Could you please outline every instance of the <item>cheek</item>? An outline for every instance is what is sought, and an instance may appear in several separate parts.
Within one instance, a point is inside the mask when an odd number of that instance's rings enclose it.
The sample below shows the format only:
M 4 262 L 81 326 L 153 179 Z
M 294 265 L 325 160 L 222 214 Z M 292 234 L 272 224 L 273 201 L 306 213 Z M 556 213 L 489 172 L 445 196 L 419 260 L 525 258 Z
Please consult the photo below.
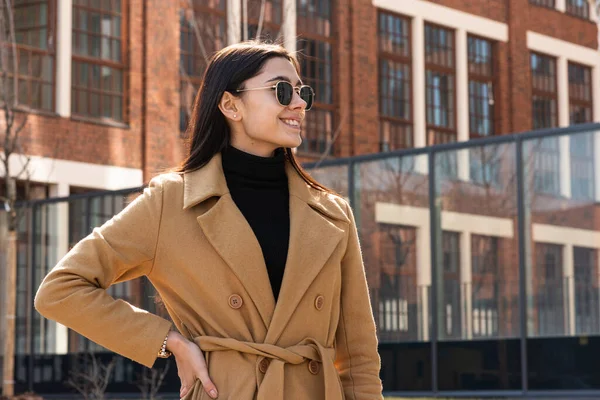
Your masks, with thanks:
M 262 103 L 253 104 L 253 107 L 247 109 L 247 116 L 245 119 L 245 128 L 247 133 L 251 136 L 258 138 L 271 133 L 274 129 L 278 129 L 280 126 L 279 116 L 282 110 L 281 106 L 272 104 L 272 102 L 266 101 Z

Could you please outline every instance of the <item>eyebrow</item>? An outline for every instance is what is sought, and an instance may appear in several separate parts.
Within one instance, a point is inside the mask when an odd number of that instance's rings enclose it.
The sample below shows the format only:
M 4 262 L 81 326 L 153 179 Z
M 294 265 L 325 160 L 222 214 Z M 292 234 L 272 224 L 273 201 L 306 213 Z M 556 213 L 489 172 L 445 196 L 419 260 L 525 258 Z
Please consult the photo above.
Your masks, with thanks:
M 285 81 L 291 83 L 291 81 L 288 77 L 282 76 L 277 76 L 275 77 L 270 79 L 265 82 L 266 83 L 276 81 Z M 298 80 L 296 84 L 297 85 L 303 85 L 303 82 L 300 80 Z

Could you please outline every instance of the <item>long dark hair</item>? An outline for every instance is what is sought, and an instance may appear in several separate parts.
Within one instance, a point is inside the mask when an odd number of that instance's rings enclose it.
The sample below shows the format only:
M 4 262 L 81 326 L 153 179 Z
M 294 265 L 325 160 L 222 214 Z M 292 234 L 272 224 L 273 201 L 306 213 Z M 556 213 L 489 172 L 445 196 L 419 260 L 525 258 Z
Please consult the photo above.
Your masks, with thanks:
M 217 106 L 226 90 L 237 97 L 236 89 L 241 89 L 244 82 L 260 73 L 267 60 L 276 57 L 284 58 L 291 61 L 300 76 L 300 67 L 296 58 L 281 45 L 255 40 L 231 45 L 217 52 L 210 60 L 195 99 L 186 134 L 188 141 L 189 154 L 183 162 L 172 171 L 182 173 L 198 169 L 207 164 L 214 155 L 222 151 L 229 145 L 231 133 L 225 117 Z M 316 181 L 301 167 L 290 148 L 284 148 L 285 155 L 298 173 L 312 187 L 330 193 L 335 192 Z

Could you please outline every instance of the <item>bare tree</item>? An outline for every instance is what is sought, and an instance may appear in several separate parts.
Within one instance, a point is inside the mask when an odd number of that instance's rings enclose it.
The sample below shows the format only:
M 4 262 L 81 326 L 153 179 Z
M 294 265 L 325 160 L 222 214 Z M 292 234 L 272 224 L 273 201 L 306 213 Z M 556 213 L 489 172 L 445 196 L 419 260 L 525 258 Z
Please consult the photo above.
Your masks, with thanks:
M 161 399 L 157 395 L 166 377 L 170 367 L 170 360 L 167 361 L 164 367 L 160 369 L 154 369 L 144 368 L 143 372 L 139 376 L 137 383 L 137 385 L 140 390 L 142 395 L 142 399 L 147 400 L 156 400 Z
M 4 325 L 3 350 L 3 394 L 9 397 L 14 395 L 14 373 L 16 294 L 17 231 L 18 221 L 17 211 L 15 207 L 17 200 L 17 179 L 25 180 L 27 189 L 29 181 L 29 170 L 30 158 L 21 156 L 20 160 L 22 164 L 19 171 L 11 171 L 11 156 L 24 153 L 21 145 L 20 136 L 27 124 L 28 116 L 25 107 L 18 105 L 18 81 L 17 77 L 18 67 L 15 31 L 13 0 L 0 0 L 0 144 L 2 150 L 0 154 L 0 165 L 4 168 L 0 172 L 3 176 L 2 183 L 3 194 L 0 198 L 0 210 L 5 211 L 2 223 L 6 228 L 1 237 L 2 245 L 6 252 L 4 260 L 5 269 L 3 282 L 5 286 L 1 292 L 4 296 L 2 300 L 5 321 Z
M 91 352 L 80 354 L 78 366 L 69 372 L 69 377 L 65 383 L 81 394 L 85 400 L 104 400 L 104 395 L 117 361 L 114 356 L 108 364 L 102 363 L 95 354 Z

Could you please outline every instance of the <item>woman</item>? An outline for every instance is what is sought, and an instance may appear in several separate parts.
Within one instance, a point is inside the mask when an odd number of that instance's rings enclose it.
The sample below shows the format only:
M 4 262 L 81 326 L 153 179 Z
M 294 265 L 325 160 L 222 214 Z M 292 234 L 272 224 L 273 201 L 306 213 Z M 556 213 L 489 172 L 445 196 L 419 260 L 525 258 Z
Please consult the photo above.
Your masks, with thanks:
M 299 166 L 291 150 L 301 144 L 300 126 L 314 98 L 312 88 L 302 85 L 297 61 L 282 46 L 250 42 L 227 47 L 212 57 L 196 100 L 189 128 L 191 140 L 190 154 L 177 171 L 156 176 L 142 194 L 118 215 L 77 244 L 44 279 L 36 295 L 35 306 L 42 315 L 66 325 L 103 346 L 150 368 L 159 357 L 175 356 L 181 383 L 180 396 L 192 399 L 271 400 L 294 399 L 382 399 L 376 333 L 354 219 L 347 202 L 310 178 Z M 176 328 L 168 321 L 108 295 L 105 291 L 110 285 L 146 275 L 157 290 Z

